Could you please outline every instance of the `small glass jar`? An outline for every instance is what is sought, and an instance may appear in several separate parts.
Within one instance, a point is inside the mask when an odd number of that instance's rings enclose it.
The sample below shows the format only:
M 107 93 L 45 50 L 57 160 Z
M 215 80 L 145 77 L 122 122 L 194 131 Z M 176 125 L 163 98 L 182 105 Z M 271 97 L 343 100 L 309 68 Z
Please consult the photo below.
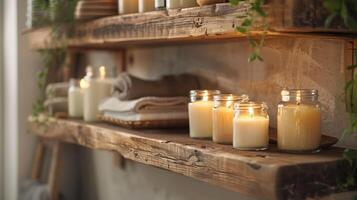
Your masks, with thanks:
M 119 14 L 123 14 L 138 13 L 138 0 L 118 0 L 118 6 Z
M 166 0 L 155 0 L 155 10 L 165 10 L 166 8 Z
M 190 93 L 190 102 L 188 106 L 189 115 L 190 137 L 195 138 L 212 138 L 212 118 L 213 100 L 213 96 L 220 94 L 220 90 L 191 90 Z
M 320 104 L 318 100 L 318 91 L 313 89 L 285 89 L 281 91 L 282 101 L 278 105 L 277 124 L 278 128 L 277 139 L 279 150 L 295 152 L 313 151 L 319 149 L 321 138 L 320 126 L 321 122 L 321 117 Z
M 82 88 L 81 88 L 78 80 L 72 79 L 70 81 L 70 86 L 68 90 L 68 115 L 71 117 L 83 117 L 83 92 Z
M 268 148 L 269 142 L 269 116 L 267 112 L 268 108 L 265 103 L 249 102 L 241 102 L 239 103 L 235 103 L 234 108 L 233 131 L 233 147 L 238 149 L 245 150 L 264 150 Z
M 225 144 L 232 144 L 233 140 L 233 121 L 234 111 L 233 107 L 234 103 L 238 102 L 247 101 L 250 99 L 247 95 L 239 95 L 241 96 L 230 94 L 220 94 L 222 95 L 218 95 L 214 96 L 213 101 L 213 132 L 212 139 L 213 137 L 213 142 Z
M 139 0 L 139 9 L 138 7 L 139 13 L 141 13 L 148 12 L 156 10 L 155 9 L 155 0 Z
M 196 0 L 166 0 L 166 5 L 168 9 L 174 9 L 185 8 L 194 7 L 198 6 Z

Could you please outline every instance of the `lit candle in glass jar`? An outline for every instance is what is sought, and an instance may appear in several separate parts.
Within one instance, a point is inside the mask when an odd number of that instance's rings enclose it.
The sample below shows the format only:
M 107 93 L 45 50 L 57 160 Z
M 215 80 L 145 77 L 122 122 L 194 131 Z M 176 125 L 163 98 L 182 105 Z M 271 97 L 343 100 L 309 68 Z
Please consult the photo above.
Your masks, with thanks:
M 217 90 L 192 90 L 190 93 L 190 97 L 191 101 L 188 106 L 189 114 L 190 137 L 195 138 L 212 138 L 212 122 L 213 96 L 221 93 Z
M 138 13 L 138 0 L 118 0 L 119 14 L 123 14 Z
M 106 79 L 106 72 L 105 67 L 100 67 L 99 70 L 99 78 L 94 78 L 91 76 L 86 76 L 85 80 L 86 82 L 86 86 L 84 90 L 84 120 L 88 122 L 92 122 L 97 120 L 97 117 L 99 113 L 99 111 L 98 107 L 101 102 L 101 101 L 110 96 L 111 90 L 112 85 L 111 82 Z
M 198 6 L 197 2 L 195 1 L 197 0 L 166 0 L 166 5 L 168 9 L 172 9 L 185 8 Z
M 321 134 L 320 130 L 321 118 L 320 105 L 318 101 L 318 90 L 283 89 L 282 94 L 282 100 L 278 106 L 277 124 L 278 126 L 278 149 L 285 151 L 312 151 L 318 149 L 321 141 Z
M 267 107 L 265 103 L 259 103 L 251 102 L 247 103 L 241 102 L 243 103 L 235 103 L 235 116 L 233 122 L 233 147 L 238 149 L 245 150 L 263 150 L 268 148 L 269 140 L 269 117 L 267 113 Z
M 234 114 L 233 105 L 235 102 L 246 101 L 249 99 L 247 95 L 244 95 L 238 96 L 230 94 L 220 94 L 222 95 L 218 95 L 214 96 L 213 119 L 213 133 L 212 137 L 214 142 L 218 143 L 227 144 L 232 144 L 233 138 L 233 118 Z
M 155 0 L 139 0 L 139 12 L 141 13 L 145 12 L 154 11 L 155 9 Z

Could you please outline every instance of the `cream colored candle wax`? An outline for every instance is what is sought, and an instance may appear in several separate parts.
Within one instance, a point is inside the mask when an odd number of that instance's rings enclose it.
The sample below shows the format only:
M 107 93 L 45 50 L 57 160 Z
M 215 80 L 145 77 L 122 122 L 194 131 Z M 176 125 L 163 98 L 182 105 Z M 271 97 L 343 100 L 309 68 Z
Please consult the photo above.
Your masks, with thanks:
M 155 0 L 139 0 L 139 12 L 141 13 L 145 12 L 154 11 L 155 9 Z
M 278 114 L 277 118 L 278 122 L 278 148 L 284 150 L 301 151 L 318 149 L 321 139 L 320 124 L 320 120 L 321 116 L 319 107 L 312 105 L 305 105 L 301 104 L 299 105 L 286 105 L 278 108 Z
M 68 91 L 68 113 L 70 117 L 83 117 L 83 92 L 82 88 L 78 85 L 78 81 L 75 80 L 71 80 L 70 87 Z
M 212 137 L 213 141 L 217 143 L 228 144 L 232 144 L 233 140 L 233 119 L 234 115 L 233 106 L 234 102 L 245 101 L 249 100 L 247 95 L 243 95 L 239 96 L 230 94 L 220 94 L 222 95 L 218 95 L 214 96 L 213 120 L 213 124 Z
M 118 0 L 119 14 L 123 14 L 138 13 L 138 0 Z
M 197 2 L 195 1 L 197 0 L 166 0 L 166 5 L 168 9 L 172 9 L 185 8 L 198 6 Z
M 189 115 L 190 133 L 190 137 L 197 138 L 208 138 L 212 137 L 212 114 L 213 102 L 211 101 L 199 101 L 197 102 L 189 103 Z
M 267 108 L 265 104 L 260 104 L 251 102 L 249 103 L 240 103 L 236 104 L 235 109 L 235 116 L 233 122 L 233 147 L 236 148 L 246 150 L 262 150 L 267 148 L 269 143 L 269 117 L 266 111 Z
M 218 108 L 213 110 L 213 133 L 212 138 L 214 142 L 219 143 L 228 144 L 232 144 L 233 136 L 233 116 L 234 116 L 232 108 L 220 107 Z
M 192 90 L 190 94 L 191 101 L 188 106 L 189 115 L 190 137 L 195 138 L 212 138 L 212 115 L 213 103 L 212 98 L 214 94 L 219 94 L 219 91 L 203 90 Z
M 100 112 L 99 111 L 98 107 L 101 102 L 106 98 L 110 96 L 112 86 L 111 81 L 105 78 L 106 74 L 105 69 L 105 67 L 101 67 L 99 70 L 100 74 L 100 78 L 86 78 L 86 85 L 87 85 L 84 90 L 84 120 L 88 122 L 92 122 L 97 121 L 97 117 Z

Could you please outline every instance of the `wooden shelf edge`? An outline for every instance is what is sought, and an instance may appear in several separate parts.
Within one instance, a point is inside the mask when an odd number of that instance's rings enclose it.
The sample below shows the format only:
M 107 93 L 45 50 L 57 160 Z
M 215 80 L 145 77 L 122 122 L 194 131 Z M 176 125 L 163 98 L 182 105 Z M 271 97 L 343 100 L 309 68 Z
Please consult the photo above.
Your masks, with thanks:
M 349 166 L 342 159 L 342 149 L 332 148 L 319 154 L 303 155 L 285 154 L 277 152 L 274 148 L 264 152 L 240 151 L 234 149 L 227 145 L 219 145 L 207 140 L 195 140 L 188 137 L 186 130 L 179 129 L 169 130 L 144 130 L 138 131 L 121 128 L 101 123 L 87 124 L 80 121 L 64 120 L 60 120 L 49 125 L 42 125 L 35 123 L 29 123 L 29 132 L 44 138 L 71 143 L 94 149 L 98 149 L 118 152 L 128 159 L 174 172 L 251 196 L 269 199 L 285 199 L 301 197 L 311 197 L 336 192 L 336 178 L 343 175 L 338 173 L 343 168 Z

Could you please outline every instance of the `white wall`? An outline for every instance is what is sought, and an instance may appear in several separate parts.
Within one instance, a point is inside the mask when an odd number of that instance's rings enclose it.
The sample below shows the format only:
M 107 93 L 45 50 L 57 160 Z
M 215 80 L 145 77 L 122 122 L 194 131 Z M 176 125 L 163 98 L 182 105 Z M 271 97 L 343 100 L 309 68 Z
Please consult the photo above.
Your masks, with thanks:
M 4 199 L 3 194 L 3 168 L 3 142 L 3 63 L 3 16 L 4 12 L 3 11 L 3 1 L 0 1 L 0 199 Z
M 17 66 L 18 62 L 17 45 L 18 45 L 17 38 L 18 40 L 17 32 L 18 34 L 17 19 L 17 1 L 11 0 L 4 0 L 4 51 L 4 75 L 4 145 L 4 184 L 4 199 L 9 200 L 17 200 L 17 195 L 18 181 L 17 183 L 18 151 L 17 147 L 18 141 L 18 100 L 18 70 Z

